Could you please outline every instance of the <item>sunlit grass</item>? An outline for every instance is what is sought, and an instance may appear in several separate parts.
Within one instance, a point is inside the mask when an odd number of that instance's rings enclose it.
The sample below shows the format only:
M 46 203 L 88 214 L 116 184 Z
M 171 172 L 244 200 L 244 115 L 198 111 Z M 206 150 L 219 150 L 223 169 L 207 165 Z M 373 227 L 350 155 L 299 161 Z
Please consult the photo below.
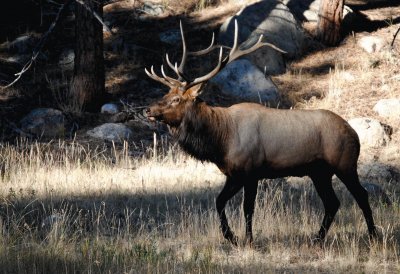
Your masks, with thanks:
M 254 223 L 255 245 L 253 249 L 241 246 L 236 249 L 222 239 L 214 206 L 215 198 L 223 184 L 224 177 L 213 164 L 198 162 L 187 156 L 173 146 L 159 148 L 157 154 L 151 148 L 140 158 L 129 157 L 131 148 L 126 144 L 122 147 L 104 147 L 93 149 L 76 143 L 56 142 L 46 144 L 21 142 L 17 145 L 0 145 L 2 171 L 0 183 L 0 273 L 63 272 L 130 272 L 135 273 L 152 272 L 221 272 L 312 271 L 334 272 L 341 271 L 398 271 L 400 228 L 398 199 L 390 209 L 379 203 L 374 203 L 374 213 L 382 238 L 380 242 L 371 246 L 368 240 L 365 222 L 359 209 L 339 182 L 334 183 L 343 205 L 323 246 L 311 246 L 310 237 L 316 231 L 322 218 L 322 206 L 310 182 L 289 184 L 284 180 L 266 181 L 260 184 Z M 241 209 L 241 193 L 231 201 L 227 211 L 231 226 L 242 240 L 244 232 L 244 220 Z

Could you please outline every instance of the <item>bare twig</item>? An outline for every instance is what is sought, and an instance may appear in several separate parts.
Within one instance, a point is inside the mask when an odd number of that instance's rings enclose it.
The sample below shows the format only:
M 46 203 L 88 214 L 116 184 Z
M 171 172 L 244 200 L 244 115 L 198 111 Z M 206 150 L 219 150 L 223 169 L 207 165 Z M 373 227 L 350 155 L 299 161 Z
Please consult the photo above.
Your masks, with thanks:
M 398 28 L 398 29 L 394 35 L 393 39 L 391 43 L 391 48 L 393 48 L 395 40 L 400 31 L 400 28 Z

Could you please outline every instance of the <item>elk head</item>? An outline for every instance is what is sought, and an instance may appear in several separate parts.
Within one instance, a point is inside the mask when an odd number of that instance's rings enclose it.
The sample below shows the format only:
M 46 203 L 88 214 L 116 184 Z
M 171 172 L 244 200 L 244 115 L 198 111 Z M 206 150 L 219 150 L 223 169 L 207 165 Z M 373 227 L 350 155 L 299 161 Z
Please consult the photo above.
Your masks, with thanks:
M 167 53 L 166 60 L 168 65 L 174 72 L 178 78 L 173 78 L 165 74 L 163 64 L 161 67 L 162 78 L 155 73 L 153 65 L 149 71 L 145 69 L 146 74 L 151 78 L 169 87 L 169 92 L 161 99 L 157 102 L 153 103 L 146 111 L 147 116 L 150 120 L 163 122 L 171 126 L 175 127 L 179 126 L 185 114 L 196 101 L 197 96 L 201 93 L 203 85 L 210 79 L 220 72 L 227 64 L 244 55 L 252 52 L 265 45 L 269 46 L 283 53 L 284 51 L 269 43 L 262 42 L 263 35 L 261 35 L 256 43 L 248 49 L 239 49 L 238 44 L 238 24 L 236 19 L 235 22 L 234 42 L 232 48 L 220 45 L 214 45 L 214 33 L 210 46 L 205 49 L 195 52 L 188 52 L 186 46 L 182 23 L 180 23 L 180 28 L 183 46 L 181 64 L 172 64 Z M 219 49 L 219 54 L 218 63 L 215 68 L 206 75 L 192 79 L 187 76 L 184 72 L 184 67 L 188 56 L 200 56 L 208 53 L 215 49 Z M 229 54 L 223 58 L 224 49 L 229 49 Z

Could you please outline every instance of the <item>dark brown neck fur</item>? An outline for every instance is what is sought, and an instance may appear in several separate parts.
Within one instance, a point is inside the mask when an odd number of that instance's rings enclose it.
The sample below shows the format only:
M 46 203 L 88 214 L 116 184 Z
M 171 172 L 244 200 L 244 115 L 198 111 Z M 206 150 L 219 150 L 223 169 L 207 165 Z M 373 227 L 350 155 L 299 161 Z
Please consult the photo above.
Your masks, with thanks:
M 225 155 L 228 137 L 230 135 L 231 121 L 225 114 L 221 108 L 207 106 L 204 102 L 194 102 L 185 113 L 185 116 L 181 124 L 176 130 L 176 134 L 175 134 L 180 145 L 185 151 L 194 157 L 202 161 L 209 161 L 219 165 L 223 162 Z

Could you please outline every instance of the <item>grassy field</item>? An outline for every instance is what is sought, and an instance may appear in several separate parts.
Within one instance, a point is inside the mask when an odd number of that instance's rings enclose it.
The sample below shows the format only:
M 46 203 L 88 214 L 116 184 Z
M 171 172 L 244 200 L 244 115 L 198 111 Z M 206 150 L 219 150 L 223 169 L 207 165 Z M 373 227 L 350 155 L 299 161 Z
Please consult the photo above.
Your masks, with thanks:
M 260 184 L 254 222 L 255 248 L 234 247 L 223 240 L 219 230 L 219 224 L 214 207 L 215 199 L 224 181 L 223 175 L 212 164 L 204 164 L 187 157 L 175 147 L 165 145 L 157 150 L 149 149 L 142 158 L 129 157 L 129 146 L 89 148 L 77 143 L 30 143 L 22 141 L 16 146 L 0 145 L 2 169 L 0 184 L 0 273 L 58 273 L 62 272 L 109 273 L 258 273 L 279 272 L 283 273 L 316 272 L 334 273 L 341 272 L 399 272 L 400 216 L 399 199 L 395 198 L 390 208 L 379 202 L 373 202 L 373 211 L 381 236 L 379 242 L 370 245 L 362 214 L 340 182 L 333 183 L 343 205 L 323 246 L 311 246 L 310 236 L 318 230 L 323 213 L 322 206 L 310 182 L 306 180 L 293 180 L 289 185 L 285 180 L 265 181 Z M 242 198 L 239 193 L 229 205 L 228 216 L 235 231 L 243 240 L 244 222 L 241 207 Z M 393 192 L 398 192 L 397 186 L 391 186 Z

